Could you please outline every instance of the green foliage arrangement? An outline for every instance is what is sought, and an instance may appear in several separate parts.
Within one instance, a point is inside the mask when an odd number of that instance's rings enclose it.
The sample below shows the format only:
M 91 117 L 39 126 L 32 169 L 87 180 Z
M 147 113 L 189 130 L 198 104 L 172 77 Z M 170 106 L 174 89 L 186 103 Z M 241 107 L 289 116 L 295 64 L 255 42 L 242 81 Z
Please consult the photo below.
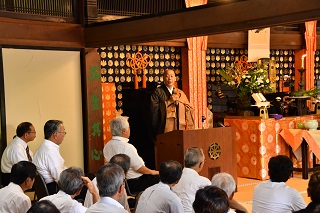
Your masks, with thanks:
M 242 97 L 248 94 L 254 94 L 252 93 L 271 91 L 270 82 L 268 76 L 268 70 L 264 69 L 262 65 L 253 66 L 247 67 L 247 69 L 246 70 L 242 70 L 237 67 L 237 64 L 233 64 L 232 66 L 227 67 L 223 70 L 221 69 L 219 70 L 219 74 L 225 79 L 225 83 L 235 90 L 236 90 L 239 97 Z

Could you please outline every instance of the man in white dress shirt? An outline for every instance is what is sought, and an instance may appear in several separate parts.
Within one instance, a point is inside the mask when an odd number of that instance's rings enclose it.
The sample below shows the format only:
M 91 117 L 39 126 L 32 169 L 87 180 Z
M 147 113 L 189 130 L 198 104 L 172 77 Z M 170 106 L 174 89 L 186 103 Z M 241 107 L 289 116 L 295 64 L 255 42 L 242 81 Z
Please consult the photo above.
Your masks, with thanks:
M 204 165 L 205 157 L 202 149 L 197 147 L 193 147 L 186 150 L 184 157 L 184 163 L 185 167 L 184 167 L 180 181 L 173 187 L 172 186 L 172 191 L 176 193 L 181 200 L 184 210 L 184 212 L 193 212 L 192 204 L 195 198 L 196 191 L 200 188 L 206 186 L 211 185 L 211 181 L 209 179 L 198 174 L 202 169 Z
M 32 162 L 26 161 L 21 161 L 13 165 L 11 172 L 11 181 L 9 185 L 1 189 L 0 190 L 0 213 L 26 213 L 31 206 L 31 202 L 29 197 L 23 193 L 25 191 L 32 188 L 36 174 L 36 166 Z
M 59 183 L 60 191 L 56 194 L 44 197 L 40 200 L 49 200 L 59 209 L 61 213 L 84 213 L 88 209 L 76 200 L 73 199 L 79 195 L 84 185 L 88 187 L 88 191 L 92 195 L 93 203 L 97 202 L 99 198 L 98 193 L 93 184 L 89 178 L 84 176 L 83 169 L 75 167 L 71 167 L 61 172 L 60 177 Z
M 58 120 L 50 120 L 45 123 L 44 128 L 44 134 L 45 138 L 43 142 L 36 151 L 34 157 L 33 162 L 37 167 L 38 172 L 43 178 L 47 186 L 50 195 L 57 193 L 58 189 L 57 184 L 59 180 L 60 173 L 67 168 L 64 164 L 64 160 L 60 154 L 59 147 L 63 140 L 66 134 L 66 132 L 62 121 Z
M 292 174 L 293 170 L 293 164 L 290 158 L 286 156 L 282 155 L 278 155 L 270 158 L 268 165 L 270 180 L 263 181 L 254 188 L 253 200 L 252 211 L 254 213 L 267 213 L 271 212 L 276 213 L 285 213 L 294 212 L 306 208 L 306 205 L 301 195 L 297 190 L 286 185 L 285 182 L 289 179 Z
M 180 198 L 173 192 L 171 190 L 172 187 L 179 182 L 182 174 L 182 167 L 179 162 L 170 160 L 165 162 L 161 163 L 159 171 L 160 175 L 160 183 L 159 183 L 148 188 L 142 193 L 138 202 L 137 208 L 135 212 L 140 213 L 157 213 L 161 212 L 172 213 L 182 213 L 184 212 L 182 204 Z
M 218 173 L 213 176 L 211 181 L 213 186 L 219 187 L 221 189 L 225 191 L 229 199 L 229 204 L 231 209 L 228 211 L 231 213 L 236 211 L 230 210 L 233 209 L 237 211 L 235 212 L 241 212 L 248 213 L 247 209 L 234 199 L 233 198 L 236 188 L 236 183 L 234 179 L 230 174 L 226 173 Z
M 138 154 L 137 149 L 133 145 L 129 143 L 130 132 L 130 128 L 128 120 L 128 117 L 119 116 L 111 120 L 110 124 L 110 128 L 113 138 L 109 141 L 108 141 L 103 150 L 104 157 L 108 163 L 112 157 L 117 154 L 125 154 L 129 156 L 131 161 L 130 167 L 128 172 L 126 176 L 129 187 L 132 193 L 139 192 L 145 190 L 146 188 L 159 182 L 159 172 L 155 170 L 152 170 L 146 167 L 144 162 L 142 158 Z
M 29 150 L 27 143 L 34 140 L 36 136 L 36 132 L 34 126 L 29 122 L 21 122 L 16 129 L 16 134 L 13 139 L 11 143 L 7 146 L 3 153 L 1 160 L 1 170 L 3 174 L 2 183 L 3 186 L 7 186 L 10 182 L 10 175 L 12 166 L 20 161 L 32 161 L 32 157 L 33 155 L 31 150 Z
M 111 163 L 107 163 L 107 164 L 99 168 L 96 178 L 97 180 L 97 185 L 99 190 L 100 200 L 96 203 L 89 207 L 86 213 L 129 213 L 124 208 L 118 201 L 123 194 L 125 190 L 124 182 L 125 176 L 123 169 L 119 165 Z
M 116 155 L 115 155 L 111 158 L 109 163 L 113 163 L 119 165 L 123 169 L 125 174 L 127 173 L 130 167 L 130 159 L 127 155 L 123 154 L 118 154 Z M 129 212 L 130 212 L 130 208 L 128 203 L 128 199 L 126 191 L 125 190 L 123 196 L 120 197 L 119 202 L 120 204 L 124 206 L 125 209 Z M 84 206 L 88 208 L 92 205 L 93 205 L 93 198 L 92 194 L 88 191 L 87 191 L 84 202 Z M 93 184 L 97 191 L 98 191 L 97 182 L 95 177 L 92 181 Z

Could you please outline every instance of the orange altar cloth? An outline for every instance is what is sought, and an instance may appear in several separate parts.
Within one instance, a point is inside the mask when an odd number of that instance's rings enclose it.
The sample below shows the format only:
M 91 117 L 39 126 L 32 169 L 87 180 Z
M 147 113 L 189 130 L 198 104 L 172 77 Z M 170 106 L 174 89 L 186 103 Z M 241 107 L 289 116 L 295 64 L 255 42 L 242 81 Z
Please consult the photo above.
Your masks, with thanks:
M 252 117 L 238 116 L 226 117 L 223 123 L 227 126 L 236 126 L 237 158 L 237 176 L 242 177 L 251 178 L 263 180 L 268 179 L 268 162 L 271 157 L 277 155 L 285 155 L 290 156 L 290 148 L 280 135 L 281 130 L 286 129 L 294 129 L 298 123 L 310 119 L 320 119 L 320 115 L 305 115 L 307 116 L 287 117 L 277 120 L 273 118 L 267 119 L 262 119 L 259 117 Z
M 295 151 L 301 144 L 303 140 L 301 139 L 305 139 L 305 140 L 308 144 L 310 150 L 315 154 L 318 159 L 320 159 L 320 130 L 308 131 L 309 130 L 299 129 L 283 129 L 280 133 L 280 134 L 284 139 L 292 148 Z

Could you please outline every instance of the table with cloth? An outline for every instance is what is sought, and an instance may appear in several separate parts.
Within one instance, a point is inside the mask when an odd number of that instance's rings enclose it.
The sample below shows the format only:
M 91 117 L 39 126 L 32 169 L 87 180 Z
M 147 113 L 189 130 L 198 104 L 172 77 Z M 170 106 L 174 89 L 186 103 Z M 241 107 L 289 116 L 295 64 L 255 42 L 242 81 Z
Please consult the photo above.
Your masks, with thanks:
M 307 115 L 305 116 L 285 117 L 279 120 L 275 120 L 274 118 L 264 119 L 254 116 L 227 116 L 224 120 L 225 126 L 236 126 L 237 158 L 237 173 L 238 177 L 252 178 L 257 179 L 264 180 L 268 179 L 268 162 L 271 157 L 277 155 L 285 155 L 290 156 L 290 147 L 279 134 L 284 129 L 294 129 L 298 123 L 310 119 L 320 119 L 320 115 Z
M 314 171 L 319 170 L 320 167 L 311 168 L 311 167 L 316 166 L 316 158 L 320 159 L 320 130 L 308 130 L 310 131 L 303 129 L 283 129 L 280 133 L 280 135 L 285 139 L 286 143 L 290 145 L 293 151 L 297 157 L 298 158 L 302 160 L 302 169 L 294 169 L 297 171 L 301 171 L 303 179 L 308 179 L 308 172 L 310 171 Z M 316 157 L 315 159 L 313 155 L 313 153 Z

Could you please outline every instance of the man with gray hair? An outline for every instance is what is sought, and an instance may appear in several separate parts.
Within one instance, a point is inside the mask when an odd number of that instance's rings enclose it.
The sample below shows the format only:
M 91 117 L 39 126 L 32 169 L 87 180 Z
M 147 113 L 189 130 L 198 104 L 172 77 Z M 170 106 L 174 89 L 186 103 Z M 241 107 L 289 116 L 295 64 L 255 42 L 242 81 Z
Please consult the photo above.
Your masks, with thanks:
M 79 195 L 84 185 L 88 186 L 88 191 L 92 194 L 94 203 L 98 201 L 99 198 L 98 193 L 90 179 L 88 177 L 84 177 L 84 171 L 80 168 L 75 167 L 71 167 L 61 172 L 60 177 L 59 183 L 60 191 L 56 194 L 44 197 L 40 200 L 48 200 L 52 202 L 62 213 L 86 213 L 87 208 L 77 201 L 73 199 Z
M 96 203 L 89 207 L 86 213 L 128 213 L 120 203 L 118 202 L 120 198 L 124 193 L 125 189 L 124 183 L 125 175 L 123 169 L 119 165 L 111 163 L 107 163 L 107 164 L 99 168 L 96 178 L 97 178 L 97 185 L 99 190 L 100 200 Z
M 234 179 L 230 174 L 226 173 L 216 173 L 212 178 L 212 185 L 218 187 L 226 192 L 227 195 L 229 199 L 229 204 L 231 209 L 235 209 L 237 213 L 238 212 L 243 212 L 247 213 L 248 212 L 246 208 L 239 203 L 239 202 L 234 199 L 233 200 L 234 193 L 236 189 L 236 184 Z M 233 210 L 229 210 L 230 213 L 234 212 Z
M 144 162 L 142 158 L 138 154 L 137 149 L 133 145 L 129 143 L 130 132 L 130 128 L 128 120 L 128 117 L 119 116 L 111 120 L 110 124 L 110 128 L 113 138 L 109 141 L 108 141 L 103 150 L 104 157 L 108 163 L 112 157 L 117 154 L 125 154 L 129 156 L 131 161 L 130 163 L 130 167 L 126 176 L 128 185 L 132 193 L 139 192 L 144 190 L 150 186 L 155 184 L 159 182 L 159 172 L 155 170 L 152 170 L 146 167 Z
M 58 189 L 57 184 L 59 180 L 60 173 L 67 168 L 64 163 L 65 162 L 61 155 L 59 150 L 59 146 L 62 142 L 66 134 L 65 128 L 63 122 L 59 120 L 48 120 L 44 126 L 44 134 L 45 138 L 41 145 L 39 146 L 34 155 L 33 162 L 36 166 L 39 173 L 43 178 L 47 186 L 48 191 L 50 195 L 57 193 Z
M 184 210 L 184 212 L 193 212 L 192 204 L 194 201 L 197 190 L 205 186 L 212 185 L 209 179 L 198 174 L 202 169 L 204 164 L 205 158 L 203 150 L 197 147 L 193 147 L 186 150 L 184 157 L 184 167 L 180 181 L 173 187 L 172 186 L 172 191 L 176 193 L 181 200 Z
M 127 155 L 123 154 L 119 154 L 115 155 L 111 158 L 109 163 L 114 163 L 120 166 L 124 170 L 125 176 L 128 171 L 130 167 L 130 159 Z M 128 199 L 126 191 L 125 191 L 123 196 L 120 197 L 119 202 L 120 204 L 124 206 L 125 209 L 129 212 L 130 212 L 130 208 L 128 203 Z M 84 201 L 84 206 L 88 208 L 92 205 L 93 205 L 93 200 L 92 195 L 88 190 Z M 97 191 L 99 191 L 97 185 L 97 181 L 95 177 L 92 181 L 93 184 Z

